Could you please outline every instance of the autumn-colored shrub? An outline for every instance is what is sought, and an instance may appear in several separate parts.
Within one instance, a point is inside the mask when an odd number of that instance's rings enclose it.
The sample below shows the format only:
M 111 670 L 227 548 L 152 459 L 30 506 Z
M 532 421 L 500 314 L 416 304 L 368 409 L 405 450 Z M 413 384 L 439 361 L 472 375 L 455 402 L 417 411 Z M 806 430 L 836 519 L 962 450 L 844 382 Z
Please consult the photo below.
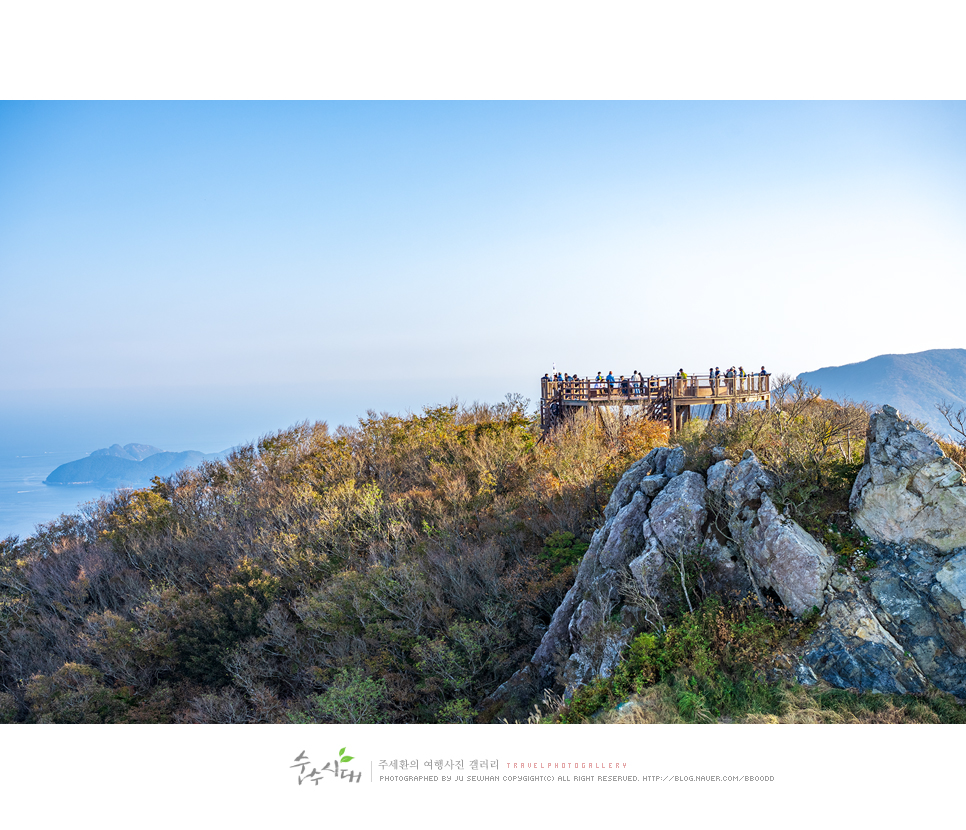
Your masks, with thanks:
M 512 397 L 497 406 L 448 404 L 401 416 L 370 413 L 354 428 L 328 429 L 323 423 L 296 425 L 146 488 L 109 495 L 77 515 L 46 524 L 30 539 L 4 541 L 0 556 L 0 688 L 14 700 L 4 711 L 29 720 L 180 720 L 186 722 L 284 722 L 291 712 L 328 720 L 357 687 L 382 689 L 378 709 L 363 708 L 364 717 L 395 722 L 465 722 L 477 718 L 481 700 L 529 658 L 573 578 L 572 566 L 586 549 L 612 488 L 628 464 L 666 438 L 666 428 L 646 422 L 579 417 L 550 436 L 542 437 L 525 401 Z

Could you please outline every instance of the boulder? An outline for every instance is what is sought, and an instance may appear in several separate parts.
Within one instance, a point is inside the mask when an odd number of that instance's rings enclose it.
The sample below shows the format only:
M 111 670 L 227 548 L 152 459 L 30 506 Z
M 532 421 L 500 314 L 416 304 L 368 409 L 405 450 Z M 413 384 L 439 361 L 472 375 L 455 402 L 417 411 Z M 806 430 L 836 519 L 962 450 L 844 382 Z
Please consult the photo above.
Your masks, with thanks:
M 663 591 L 665 573 L 678 562 L 679 556 L 695 553 L 701 548 L 705 535 L 704 531 L 708 515 L 706 503 L 707 493 L 703 477 L 696 472 L 684 472 L 672 479 L 653 501 L 642 528 L 643 544 L 639 554 L 627 564 L 630 572 L 636 582 L 647 619 L 652 622 L 668 600 Z
M 945 553 L 966 545 L 966 488 L 963 484 L 963 469 L 945 455 L 933 439 L 900 418 L 892 406 L 883 406 L 882 410 L 871 417 L 867 435 L 865 462 L 852 489 L 850 504 L 853 521 L 868 537 L 881 542 L 911 543 L 924 542 Z
M 734 464 L 730 460 L 724 459 L 713 465 L 707 472 L 707 488 L 710 494 L 716 497 L 722 496 L 728 477 L 734 468 Z
M 685 450 L 681 447 L 673 447 L 666 457 L 664 469 L 660 471 L 664 473 L 668 478 L 673 478 L 684 472 L 686 457 Z
M 614 489 L 604 511 L 605 522 L 612 518 L 630 502 L 636 492 L 640 491 L 650 498 L 662 488 L 673 475 L 665 473 L 670 458 L 672 469 L 683 468 L 684 459 L 683 450 L 679 453 L 668 447 L 660 447 L 652 450 L 643 458 L 634 463 L 624 474 Z
M 637 461 L 624 474 L 614 489 L 604 511 L 604 521 L 611 519 L 626 505 L 630 502 L 633 497 L 639 490 L 641 479 L 647 475 L 649 469 L 647 465 L 648 456 Z
M 762 494 L 776 486 L 773 476 L 764 470 L 753 451 L 749 449 L 744 454 L 741 461 L 728 472 L 724 482 L 724 486 L 720 488 L 727 513 L 732 515 L 744 507 L 756 508 Z M 719 487 L 716 473 L 714 485 Z
M 962 608 L 966 608 L 966 552 L 961 552 L 946 560 L 942 567 L 936 572 L 936 580 L 943 590 L 957 601 Z
M 739 543 L 741 552 L 758 587 L 773 590 L 792 613 L 799 617 L 814 608 L 821 609 L 824 604 L 824 591 L 834 567 L 834 561 L 823 546 L 794 521 L 779 514 L 768 495 L 760 491 L 758 510 L 752 511 L 746 506 L 736 513 L 729 524 L 733 536 Z

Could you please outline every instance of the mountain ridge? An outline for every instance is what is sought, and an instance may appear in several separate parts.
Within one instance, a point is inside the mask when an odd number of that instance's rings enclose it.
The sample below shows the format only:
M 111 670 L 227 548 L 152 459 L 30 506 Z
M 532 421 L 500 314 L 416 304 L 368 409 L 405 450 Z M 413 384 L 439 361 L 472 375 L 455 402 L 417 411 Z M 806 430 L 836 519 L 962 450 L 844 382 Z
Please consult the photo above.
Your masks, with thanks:
M 864 361 L 838 366 L 832 366 L 798 374 L 799 379 L 822 390 L 823 397 L 867 402 L 877 406 L 888 403 L 899 410 L 906 418 L 919 420 L 939 435 L 950 436 L 950 427 L 935 406 L 945 401 L 956 410 L 966 406 L 966 349 L 933 349 L 915 353 L 879 355 Z

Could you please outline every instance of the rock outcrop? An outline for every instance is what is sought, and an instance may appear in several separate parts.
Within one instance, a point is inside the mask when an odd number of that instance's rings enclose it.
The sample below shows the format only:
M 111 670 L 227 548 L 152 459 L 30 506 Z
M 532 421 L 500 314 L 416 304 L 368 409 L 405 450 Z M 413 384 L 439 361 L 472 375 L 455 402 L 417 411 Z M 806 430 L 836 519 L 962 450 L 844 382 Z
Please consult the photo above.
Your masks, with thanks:
M 618 663 L 621 651 L 642 625 L 643 609 L 623 602 L 622 588 L 630 572 L 627 566 L 645 550 L 654 553 L 649 566 L 651 580 L 659 581 L 666 565 L 665 551 L 683 546 L 696 549 L 701 543 L 707 518 L 704 478 L 698 473 L 684 472 L 684 451 L 680 448 L 657 448 L 630 467 L 614 490 L 604 513 L 604 524 L 595 533 L 579 568 L 574 584 L 557 609 L 527 671 L 519 678 L 550 684 L 560 678 L 568 692 L 595 676 L 609 676 Z
M 829 603 L 805 661 L 817 677 L 837 686 L 847 686 L 866 691 L 924 691 L 928 681 L 940 689 L 966 699 L 966 548 L 966 490 L 961 483 L 962 472 L 930 437 L 899 418 L 894 408 L 885 406 L 870 419 L 864 465 L 855 482 L 850 501 L 853 522 L 875 541 L 865 555 L 874 565 L 858 579 L 855 575 L 836 574 L 831 583 L 836 595 Z
M 898 417 L 896 409 L 885 405 L 880 412 L 872 415 L 867 438 L 865 463 L 854 484 L 850 501 L 853 522 L 875 541 L 909 544 L 926 543 L 946 552 L 966 545 L 966 488 L 963 484 L 963 470 L 946 456 L 934 440 Z
M 705 474 L 684 470 L 684 450 L 660 447 L 633 465 L 616 486 L 571 589 L 558 608 L 531 662 L 491 697 L 491 701 L 505 699 L 515 688 L 536 691 L 561 683 L 567 695 L 596 676 L 609 677 L 618 666 L 623 648 L 638 631 L 654 625 L 679 587 L 682 561 L 697 550 L 711 567 L 704 576 L 703 591 L 732 596 L 771 592 L 797 617 L 821 612 L 810 640 L 796 656 L 778 656 L 785 676 L 806 684 L 822 679 L 834 686 L 889 693 L 922 693 L 931 685 L 966 699 L 966 492 L 961 471 L 930 438 L 901 420 L 889 406 L 870 421 L 865 464 L 852 489 L 853 522 L 877 542 L 864 554 L 872 566 L 860 575 L 840 568 L 823 545 L 777 509 L 770 494 L 776 482 L 749 450 L 738 463 L 720 458 Z
M 821 546 L 796 524 L 778 513 L 764 491 L 775 484 L 750 452 L 737 465 L 721 460 L 706 476 L 684 469 L 685 454 L 681 448 L 658 448 L 630 467 L 616 487 L 604 512 L 604 524 L 597 530 L 579 567 L 574 584 L 555 613 L 530 665 L 490 698 L 499 700 L 518 683 L 551 685 L 559 681 L 568 693 L 595 676 L 611 676 L 627 643 L 669 600 L 668 591 L 676 592 L 683 559 L 701 552 L 711 566 L 703 578 L 707 590 L 733 595 L 751 593 L 757 588 L 772 589 L 794 614 L 803 614 L 821 602 L 832 561 Z M 739 532 L 732 540 L 723 536 L 712 526 L 709 498 L 725 513 L 724 525 Z

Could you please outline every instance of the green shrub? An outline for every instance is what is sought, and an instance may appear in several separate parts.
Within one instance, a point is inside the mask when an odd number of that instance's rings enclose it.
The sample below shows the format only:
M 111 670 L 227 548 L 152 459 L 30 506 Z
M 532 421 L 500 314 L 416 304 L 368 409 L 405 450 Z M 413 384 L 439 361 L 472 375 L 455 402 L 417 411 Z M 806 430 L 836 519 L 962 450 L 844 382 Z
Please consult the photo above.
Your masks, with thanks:
M 557 716 L 557 722 L 571 724 L 588 723 L 592 717 L 603 710 L 610 708 L 617 702 L 612 686 L 612 682 L 608 679 L 598 678 L 589 684 L 579 688 Z
M 329 687 L 321 694 L 310 699 L 311 708 L 308 712 L 296 711 L 289 715 L 290 720 L 297 723 L 330 722 L 348 724 L 379 723 L 386 720 L 386 714 L 383 708 L 387 698 L 386 685 L 384 681 L 368 677 L 358 668 L 344 668 L 338 672 Z
M 567 531 L 558 530 L 545 539 L 543 551 L 537 556 L 549 564 L 553 573 L 559 573 L 579 564 L 589 547 L 589 543 L 583 541 Z

